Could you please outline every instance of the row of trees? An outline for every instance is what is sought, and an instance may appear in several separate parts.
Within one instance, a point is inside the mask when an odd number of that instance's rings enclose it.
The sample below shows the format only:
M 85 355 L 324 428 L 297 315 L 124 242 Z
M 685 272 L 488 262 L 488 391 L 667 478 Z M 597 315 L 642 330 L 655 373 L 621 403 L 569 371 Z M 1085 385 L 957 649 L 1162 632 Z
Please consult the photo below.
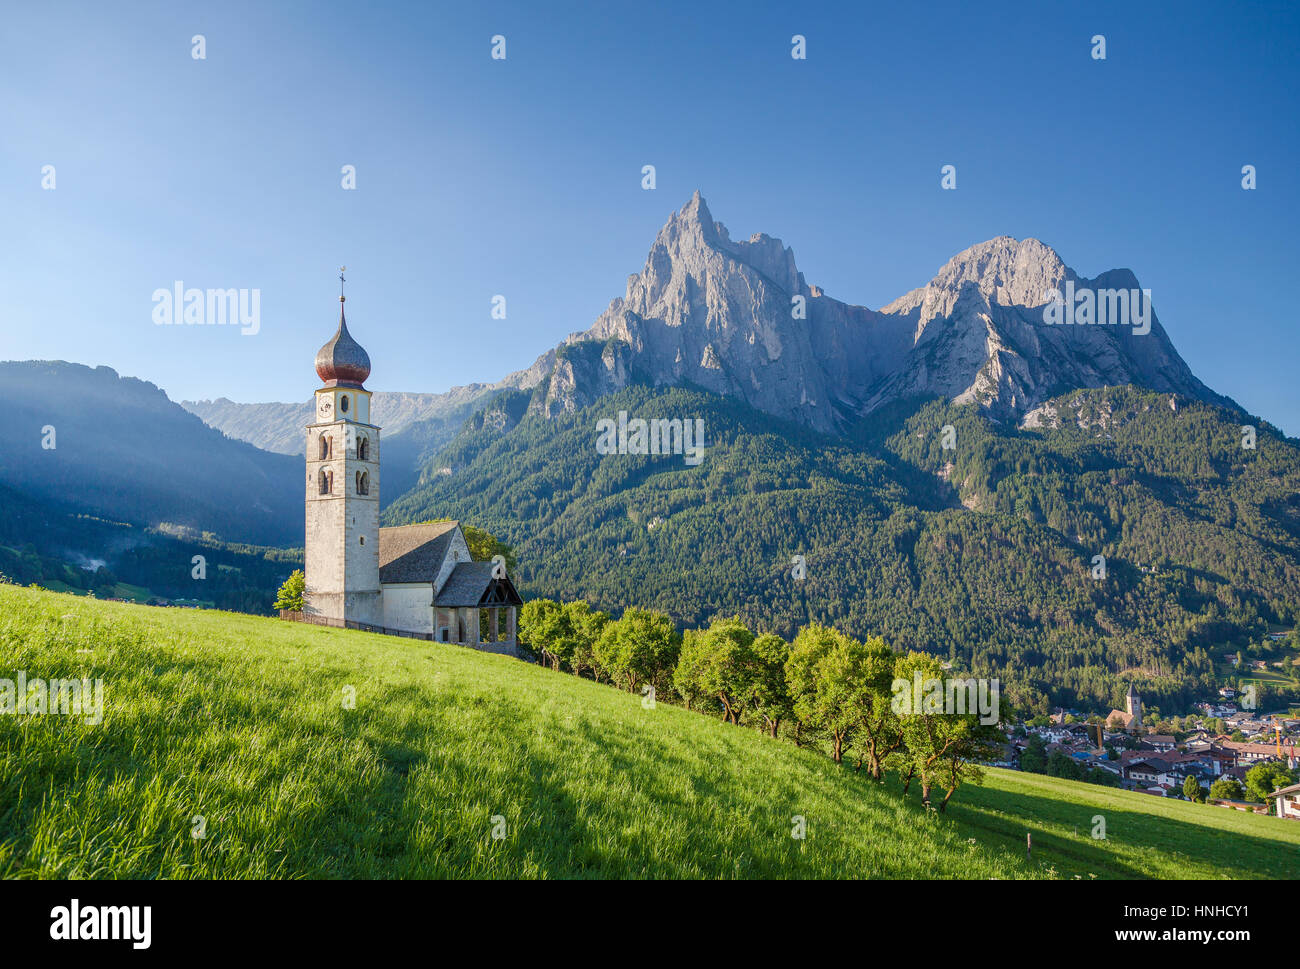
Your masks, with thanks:
M 717 619 L 707 628 L 680 633 L 667 615 L 629 608 L 618 621 L 581 600 L 563 603 L 538 598 L 525 603 L 520 613 L 520 636 L 548 665 L 634 692 L 653 690 L 656 701 L 675 700 L 690 709 L 718 714 L 729 724 L 759 728 L 773 738 L 786 735 L 797 744 L 822 746 L 837 763 L 848 759 L 878 782 L 890 771 L 899 773 L 906 793 L 914 779 L 927 805 L 936 786 L 944 792 L 937 808 L 942 811 L 962 780 L 980 780 L 979 763 L 993 759 L 1004 736 L 995 725 L 981 724 L 975 711 L 959 714 L 930 709 L 911 710 L 910 686 L 919 675 L 921 682 L 942 680 L 945 673 L 938 659 L 920 652 L 895 652 L 878 636 L 863 642 L 817 623 L 801 629 L 791 643 L 772 633 L 754 634 L 738 617 Z M 897 702 L 893 685 L 900 680 L 909 684 L 908 703 Z

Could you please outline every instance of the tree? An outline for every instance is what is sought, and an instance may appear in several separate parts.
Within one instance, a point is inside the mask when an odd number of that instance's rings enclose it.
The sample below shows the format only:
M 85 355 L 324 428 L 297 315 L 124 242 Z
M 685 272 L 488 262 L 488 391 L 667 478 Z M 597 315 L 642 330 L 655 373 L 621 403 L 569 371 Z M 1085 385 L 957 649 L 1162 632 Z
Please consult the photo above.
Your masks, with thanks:
M 1023 771 L 1042 774 L 1047 771 L 1047 759 L 1046 746 L 1041 737 L 1035 735 L 1030 737 L 1027 746 L 1020 756 L 1020 767 Z
M 1094 767 L 1087 771 L 1083 779 L 1089 783 L 1105 786 L 1116 787 L 1121 787 L 1121 780 L 1117 775 L 1109 771 L 1099 767 Z
M 879 637 L 871 637 L 863 645 L 865 653 L 861 671 L 863 678 L 861 721 L 857 729 L 859 754 L 857 770 L 866 762 L 870 776 L 876 781 L 883 780 L 884 762 L 903 745 L 902 725 L 894 706 L 894 687 L 897 674 L 896 665 L 899 658 Z M 910 690 L 911 682 L 909 678 L 906 688 Z
M 490 561 L 498 554 L 504 558 L 507 574 L 512 574 L 518 566 L 513 548 L 499 540 L 489 532 L 471 525 L 461 524 L 461 530 L 474 561 Z
M 581 675 L 584 670 L 589 670 L 595 680 L 599 683 L 603 671 L 595 657 L 595 645 L 603 630 L 610 620 L 609 614 L 603 611 L 593 611 L 585 600 L 577 600 L 565 604 L 563 608 L 568 620 L 572 636 L 572 648 L 568 658 L 572 672 L 576 675 Z
M 575 638 L 569 613 L 559 603 L 549 599 L 533 599 L 524 603 L 519 613 L 519 633 L 522 640 L 540 653 L 553 670 L 559 670 L 562 663 L 570 660 L 575 646 Z
M 960 714 L 945 712 L 943 702 L 935 703 L 928 689 L 917 710 L 914 697 L 906 703 L 900 701 L 896 707 L 903 742 L 910 762 L 905 786 L 914 774 L 920 777 L 922 802 L 929 806 L 931 788 L 938 783 L 946 792 L 937 809 L 942 812 L 962 780 L 980 782 L 984 776 L 979 762 L 993 759 L 997 753 L 995 743 L 1006 739 L 995 724 L 981 724 L 977 713 Z M 942 668 L 934 657 L 917 651 L 896 658 L 894 677 L 910 686 L 919 674 L 923 684 L 932 681 L 942 682 Z
M 619 620 L 606 623 L 594 646 L 595 659 L 613 680 L 621 684 L 630 692 L 634 692 L 637 686 L 647 684 L 659 689 L 667 685 L 678 660 L 682 639 L 671 619 L 665 615 L 641 609 L 628 609 Z
M 706 648 L 699 643 L 704 631 L 693 629 L 689 629 L 684 632 L 678 662 L 673 674 L 674 688 L 683 699 L 687 708 L 702 711 L 706 708 L 712 709 L 716 704 L 705 691 L 700 673 L 706 653 Z
M 738 725 L 745 708 L 752 702 L 758 673 L 758 659 L 752 648 L 755 637 L 737 618 L 715 620 L 709 629 L 691 638 L 689 654 L 684 646 L 674 673 L 674 685 L 680 694 L 697 698 L 706 697 L 717 701 L 721 705 L 725 721 Z
M 299 569 L 293 571 L 280 587 L 273 608 L 277 610 L 302 611 L 304 606 L 303 602 L 305 590 L 305 574 L 303 570 Z
M 756 666 L 753 684 L 752 706 L 764 724 L 770 736 L 776 739 L 782 721 L 793 715 L 793 703 L 785 673 L 785 666 L 790 654 L 790 645 L 782 638 L 770 633 L 757 636 L 751 647 L 755 658 Z
M 1205 798 L 1205 789 L 1200 784 L 1196 777 L 1188 775 L 1184 781 L 1183 790 L 1183 794 L 1186 799 L 1197 802 L 1204 802 Z
M 1056 777 L 1074 780 L 1083 780 L 1084 772 L 1080 765 L 1071 757 L 1056 749 L 1047 757 L 1046 772 L 1048 776 Z
M 802 724 L 825 732 L 831 739 L 833 761 L 840 763 L 846 750 L 851 745 L 853 729 L 859 725 L 867 691 L 867 679 L 862 670 L 867 658 L 865 647 L 857 641 L 833 629 L 816 624 L 802 628 L 792 644 L 786 670 L 795 715 Z
M 1210 787 L 1209 797 L 1213 799 L 1241 801 L 1245 799 L 1245 791 L 1240 781 L 1236 777 L 1226 776 L 1215 780 Z
M 1270 761 L 1252 766 L 1245 776 L 1245 793 L 1248 800 L 1259 802 L 1266 802 L 1268 793 L 1296 782 L 1296 776 L 1281 761 Z

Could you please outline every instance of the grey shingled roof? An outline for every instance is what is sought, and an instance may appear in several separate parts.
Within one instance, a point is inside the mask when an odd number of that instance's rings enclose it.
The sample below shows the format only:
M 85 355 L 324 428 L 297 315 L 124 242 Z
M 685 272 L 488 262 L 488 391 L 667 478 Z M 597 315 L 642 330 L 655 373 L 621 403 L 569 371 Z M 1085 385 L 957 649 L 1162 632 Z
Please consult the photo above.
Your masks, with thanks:
M 379 534 L 380 583 L 433 583 L 447 554 L 453 533 L 459 523 L 454 521 L 381 528 Z
M 494 581 L 492 576 L 493 562 L 468 562 L 457 564 L 435 599 L 435 605 L 442 608 L 458 608 L 479 606 Z M 508 603 L 516 606 L 522 603 L 509 578 L 500 580 Z

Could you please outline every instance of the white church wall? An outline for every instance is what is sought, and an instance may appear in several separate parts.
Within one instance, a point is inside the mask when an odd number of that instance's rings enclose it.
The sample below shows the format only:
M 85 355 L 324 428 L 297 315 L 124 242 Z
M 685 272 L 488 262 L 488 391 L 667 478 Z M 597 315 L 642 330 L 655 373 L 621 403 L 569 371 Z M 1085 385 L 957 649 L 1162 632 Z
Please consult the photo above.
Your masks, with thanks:
M 385 583 L 383 587 L 383 627 L 411 632 L 433 633 L 432 585 L 428 583 Z

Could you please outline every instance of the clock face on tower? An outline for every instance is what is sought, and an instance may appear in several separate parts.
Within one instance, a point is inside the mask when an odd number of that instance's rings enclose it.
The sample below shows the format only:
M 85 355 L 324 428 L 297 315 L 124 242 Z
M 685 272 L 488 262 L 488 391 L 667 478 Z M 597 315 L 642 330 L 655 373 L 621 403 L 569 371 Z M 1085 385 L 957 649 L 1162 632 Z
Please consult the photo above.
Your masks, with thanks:
M 318 417 L 322 420 L 327 420 L 331 417 L 332 411 L 332 402 L 330 397 L 322 395 L 318 400 Z

